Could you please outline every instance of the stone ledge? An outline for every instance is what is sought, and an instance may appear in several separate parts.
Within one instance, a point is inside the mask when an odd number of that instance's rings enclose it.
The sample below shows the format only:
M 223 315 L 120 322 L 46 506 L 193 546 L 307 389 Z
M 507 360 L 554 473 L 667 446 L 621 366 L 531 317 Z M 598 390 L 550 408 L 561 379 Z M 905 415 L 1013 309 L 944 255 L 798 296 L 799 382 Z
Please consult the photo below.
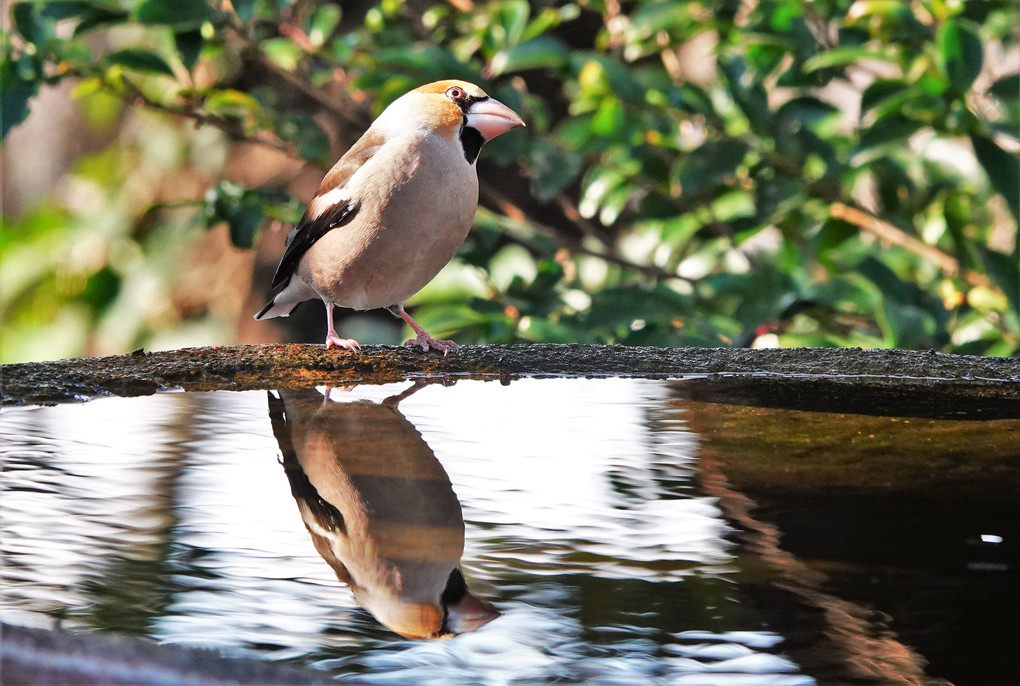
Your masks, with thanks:
M 706 401 L 818 409 L 820 403 L 833 411 L 967 418 L 1020 417 L 1020 359 L 975 357 L 900 350 L 817 348 L 751 350 L 728 348 L 661 348 L 571 344 L 469 345 L 445 355 L 396 346 L 367 346 L 358 353 L 324 349 L 322 345 L 286 344 L 192 348 L 149 353 L 140 351 L 116 356 L 6 365 L 0 367 L 3 404 L 46 404 L 81 401 L 103 396 L 136 396 L 176 389 L 195 391 L 268 389 L 328 385 L 378 384 L 413 379 L 487 379 L 505 382 L 528 377 L 621 377 L 682 380 L 680 394 Z

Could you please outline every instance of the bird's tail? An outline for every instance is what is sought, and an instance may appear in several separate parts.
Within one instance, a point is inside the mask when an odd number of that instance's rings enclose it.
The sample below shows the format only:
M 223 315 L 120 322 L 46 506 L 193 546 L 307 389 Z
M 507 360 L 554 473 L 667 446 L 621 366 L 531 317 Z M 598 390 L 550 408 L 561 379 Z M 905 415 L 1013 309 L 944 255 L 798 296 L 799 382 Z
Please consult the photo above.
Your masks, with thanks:
M 286 283 L 281 284 L 270 293 L 270 298 L 266 305 L 253 317 L 257 320 L 285 316 L 289 316 L 303 301 L 317 297 L 316 293 L 302 282 L 299 278 L 293 277 Z
M 254 315 L 254 319 L 259 320 L 283 316 L 289 316 L 300 303 L 286 303 L 288 304 L 279 303 L 274 300 L 267 303 L 258 313 Z

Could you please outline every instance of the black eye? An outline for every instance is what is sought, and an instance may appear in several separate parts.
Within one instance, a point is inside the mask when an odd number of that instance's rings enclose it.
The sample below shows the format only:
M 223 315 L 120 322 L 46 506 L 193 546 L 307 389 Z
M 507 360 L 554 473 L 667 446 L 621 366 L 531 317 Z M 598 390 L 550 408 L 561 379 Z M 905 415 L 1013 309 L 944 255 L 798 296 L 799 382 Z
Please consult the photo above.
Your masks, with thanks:
M 449 88 L 446 92 L 447 96 L 454 100 L 459 100 L 464 98 L 465 94 L 463 90 L 459 87 L 454 86 Z

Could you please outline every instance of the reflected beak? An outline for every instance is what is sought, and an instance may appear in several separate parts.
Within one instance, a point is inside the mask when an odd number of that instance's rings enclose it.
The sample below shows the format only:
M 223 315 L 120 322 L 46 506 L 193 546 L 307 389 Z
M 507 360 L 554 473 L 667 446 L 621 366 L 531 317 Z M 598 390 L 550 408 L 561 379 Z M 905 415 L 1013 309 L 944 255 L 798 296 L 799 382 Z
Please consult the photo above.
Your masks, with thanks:
M 496 137 L 519 126 L 526 126 L 518 114 L 492 97 L 487 99 L 476 102 L 469 107 L 467 113 L 467 126 L 478 131 L 487 142 Z
M 455 634 L 460 634 L 473 631 L 490 622 L 501 614 L 494 606 L 467 593 L 462 599 L 447 608 L 448 613 L 446 627 Z

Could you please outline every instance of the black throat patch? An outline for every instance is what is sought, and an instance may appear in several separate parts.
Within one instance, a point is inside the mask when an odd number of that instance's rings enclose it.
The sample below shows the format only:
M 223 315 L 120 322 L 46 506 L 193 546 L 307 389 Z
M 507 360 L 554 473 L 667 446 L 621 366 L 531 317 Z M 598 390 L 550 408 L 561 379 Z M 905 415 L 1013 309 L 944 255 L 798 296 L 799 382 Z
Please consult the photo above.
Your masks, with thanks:
M 460 133 L 460 138 L 464 154 L 466 159 L 469 164 L 474 164 L 482 146 L 485 141 L 481 133 L 474 128 L 463 126 Z

